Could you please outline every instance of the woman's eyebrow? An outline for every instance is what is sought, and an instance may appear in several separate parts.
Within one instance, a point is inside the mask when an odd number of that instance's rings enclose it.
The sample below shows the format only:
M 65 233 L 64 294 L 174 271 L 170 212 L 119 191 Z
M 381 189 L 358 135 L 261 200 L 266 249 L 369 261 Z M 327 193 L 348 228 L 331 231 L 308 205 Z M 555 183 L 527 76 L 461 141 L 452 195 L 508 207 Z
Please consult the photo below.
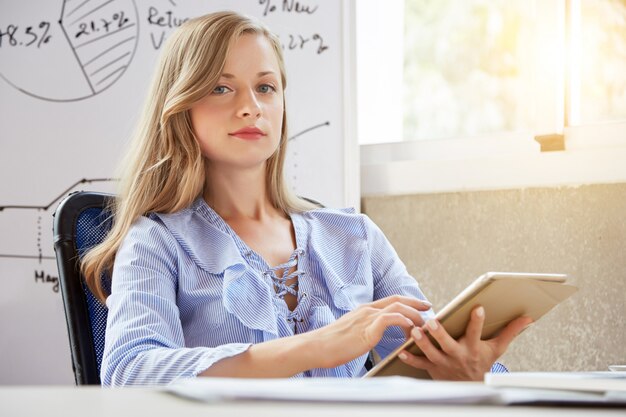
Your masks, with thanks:
M 259 78 L 264 76 L 267 75 L 275 75 L 275 72 L 273 71 L 260 71 L 262 72 L 258 72 L 257 75 Z M 235 75 L 234 75 L 230 73 L 222 73 L 221 76 L 222 77 L 229 79 L 233 79 L 236 78 Z

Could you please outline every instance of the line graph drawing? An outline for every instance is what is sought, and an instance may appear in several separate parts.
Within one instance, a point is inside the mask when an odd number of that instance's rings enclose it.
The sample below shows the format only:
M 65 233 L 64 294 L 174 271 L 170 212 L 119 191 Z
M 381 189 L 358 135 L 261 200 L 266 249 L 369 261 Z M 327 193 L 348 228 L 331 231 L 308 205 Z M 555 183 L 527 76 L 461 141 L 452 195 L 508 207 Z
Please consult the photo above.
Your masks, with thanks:
M 41 215 L 47 212 L 64 197 L 78 186 L 82 184 L 87 184 L 109 182 L 118 181 L 114 178 L 83 178 L 75 182 L 53 197 L 51 201 L 43 204 L 12 204 L 0 205 L 0 214 L 6 211 L 17 210 L 33 211 L 37 212 L 37 254 L 0 253 L 0 259 L 10 259 L 38 260 L 41 265 L 43 260 L 54 260 L 56 257 L 49 255 L 44 255 L 41 243 L 42 225 L 43 217 Z M 325 127 L 330 126 L 330 121 L 326 121 L 306 128 L 288 138 L 289 143 L 313 131 Z M 298 155 L 297 151 L 292 151 L 292 159 L 297 160 Z M 297 171 L 297 162 L 294 162 L 293 166 Z M 296 175 L 292 179 L 297 180 Z
M 0 258 L 22 259 L 37 260 L 42 260 L 44 259 L 49 260 L 53 260 L 57 259 L 53 256 L 35 255 L 26 255 L 6 254 L 0 254 Z
M 73 189 L 80 184 L 99 182 L 104 182 L 117 181 L 117 179 L 111 178 L 82 178 L 68 187 L 47 204 L 43 205 L 6 205 L 0 206 L 0 213 L 6 209 L 22 209 L 31 210 L 46 211 L 65 196 Z M 321 127 L 330 126 L 330 121 L 325 121 L 327 122 L 320 123 L 305 129 L 289 137 L 287 141 L 292 141 L 305 134 Z
M 291 170 L 286 171 L 285 175 L 290 177 L 291 184 L 290 186 L 292 191 L 297 194 L 297 189 L 296 185 L 298 182 L 299 162 L 300 156 L 299 158 L 300 153 L 297 145 L 290 150 L 290 166 Z M 288 142 L 293 142 L 300 137 L 314 130 L 321 128 L 330 126 L 330 121 L 325 121 L 325 122 L 314 125 L 303 130 L 288 138 Z
M 69 192 L 77 186 L 81 184 L 91 183 L 98 182 L 104 182 L 117 181 L 113 178 L 94 178 L 90 179 L 84 178 L 77 181 L 67 188 L 61 193 L 52 200 L 49 204 L 45 205 L 8 205 L 0 206 L 0 212 L 6 209 L 22 209 L 33 210 L 46 211 L 56 202 L 62 199 Z
M 16 7 L 11 13 L 3 13 L 0 19 L 0 78 L 19 91 L 34 98 L 56 102 L 68 102 L 81 100 L 95 96 L 114 84 L 128 68 L 135 54 L 139 31 L 138 13 L 134 0 L 87 0 L 79 3 L 69 0 L 55 1 L 39 1 L 38 8 L 42 11 L 35 13 L 27 7 L 28 16 L 22 16 Z M 16 68 L 24 68 L 17 63 L 27 63 L 30 70 L 17 72 Z
M 69 186 L 62 192 L 55 197 L 48 204 L 42 205 L 4 205 L 0 206 L 0 212 L 1 212 L 7 209 L 20 209 L 31 210 L 46 211 L 65 196 L 73 189 L 77 186 L 81 184 L 100 182 L 118 181 L 114 178 L 82 178 Z M 326 126 L 330 126 L 330 122 L 326 121 L 307 128 L 289 137 L 287 141 L 292 141 L 303 135 L 312 131 Z
M 116 181 L 116 179 L 110 178 L 84 178 L 77 181 L 60 193 L 51 201 L 47 204 L 41 205 L 6 205 L 0 206 L 0 213 L 6 210 L 24 210 L 37 212 L 37 222 L 36 231 L 37 235 L 36 242 L 37 255 L 10 253 L 0 253 L 0 259 L 15 259 L 38 260 L 39 264 L 44 260 L 54 260 L 55 256 L 44 255 L 42 244 L 42 226 L 43 218 L 42 214 L 47 212 L 52 206 L 66 196 L 68 193 L 79 185 L 84 184 L 98 183 Z
M 326 122 L 321 123 L 305 129 L 302 131 L 288 138 L 289 142 L 294 140 L 300 136 L 313 130 L 326 126 L 330 126 L 330 122 L 326 120 Z

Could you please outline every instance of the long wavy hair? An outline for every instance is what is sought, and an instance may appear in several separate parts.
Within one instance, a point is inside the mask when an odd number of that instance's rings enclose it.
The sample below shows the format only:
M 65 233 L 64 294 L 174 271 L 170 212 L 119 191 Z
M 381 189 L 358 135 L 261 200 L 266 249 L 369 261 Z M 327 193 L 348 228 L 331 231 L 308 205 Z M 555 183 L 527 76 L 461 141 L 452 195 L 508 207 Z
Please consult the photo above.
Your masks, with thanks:
M 103 302 L 108 295 L 100 279 L 103 273 L 111 274 L 117 251 L 131 226 L 139 217 L 152 212 L 165 213 L 175 212 L 188 206 L 202 193 L 206 178 L 205 161 L 193 131 L 189 111 L 192 105 L 213 90 L 222 72 L 229 49 L 235 40 L 245 34 L 261 34 L 270 41 L 278 59 L 283 90 L 286 86 L 286 77 L 281 45 L 277 37 L 257 20 L 229 11 L 209 14 L 187 21 L 174 32 L 165 44 L 139 121 L 128 151 L 121 165 L 119 190 L 112 206 L 113 226 L 103 242 L 86 253 L 81 263 L 82 272 L 91 291 Z M 302 211 L 313 207 L 308 202 L 295 196 L 284 183 L 283 172 L 287 143 L 287 118 L 285 110 L 282 119 L 283 126 L 277 151 L 266 162 L 266 180 L 269 200 L 274 207 L 286 213 Z

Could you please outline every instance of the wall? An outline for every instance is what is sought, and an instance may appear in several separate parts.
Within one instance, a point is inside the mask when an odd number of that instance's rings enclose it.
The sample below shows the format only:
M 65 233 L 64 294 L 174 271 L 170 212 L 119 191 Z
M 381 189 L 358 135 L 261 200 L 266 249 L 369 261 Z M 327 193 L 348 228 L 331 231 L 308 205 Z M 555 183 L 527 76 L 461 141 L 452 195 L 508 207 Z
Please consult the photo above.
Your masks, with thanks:
M 446 193 L 362 198 L 362 209 L 381 227 L 407 266 L 409 272 L 416 277 L 435 308 L 439 309 L 476 277 L 487 271 L 514 271 L 567 273 L 571 283 L 579 287 L 579 292 L 547 315 L 517 339 L 501 360 L 513 371 L 607 370 L 609 364 L 626 363 L 626 260 L 624 253 L 626 242 L 626 183 L 570 187 Z

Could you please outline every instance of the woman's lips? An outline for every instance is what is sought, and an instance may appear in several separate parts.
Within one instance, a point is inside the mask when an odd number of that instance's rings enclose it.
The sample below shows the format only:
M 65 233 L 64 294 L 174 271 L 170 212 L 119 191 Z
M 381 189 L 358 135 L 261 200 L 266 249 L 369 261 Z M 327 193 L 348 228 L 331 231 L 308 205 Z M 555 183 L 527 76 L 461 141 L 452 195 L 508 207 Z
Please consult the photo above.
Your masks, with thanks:
M 234 136 L 241 139 L 250 140 L 257 140 L 267 135 L 263 131 L 256 127 L 246 127 L 233 132 L 229 133 L 230 136 Z

